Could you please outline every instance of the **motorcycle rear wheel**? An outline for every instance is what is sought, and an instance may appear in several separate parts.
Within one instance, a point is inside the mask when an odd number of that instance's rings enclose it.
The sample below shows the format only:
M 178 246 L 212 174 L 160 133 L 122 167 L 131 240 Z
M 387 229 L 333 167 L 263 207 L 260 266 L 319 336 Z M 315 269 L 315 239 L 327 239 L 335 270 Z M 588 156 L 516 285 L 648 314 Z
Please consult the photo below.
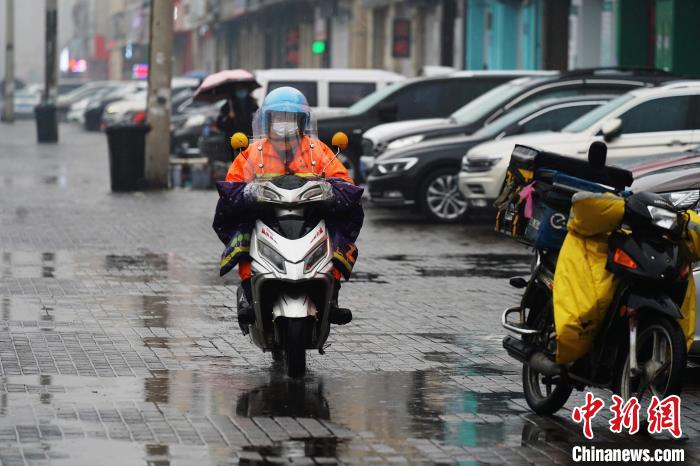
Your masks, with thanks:
M 289 319 L 287 323 L 284 354 L 285 362 L 285 367 L 287 375 L 291 378 L 300 378 L 305 375 L 306 367 L 306 352 L 305 348 L 307 339 L 307 324 L 306 319 Z
M 546 376 L 536 371 L 527 364 L 523 364 L 522 375 L 523 392 L 528 406 L 536 413 L 542 415 L 550 415 L 562 408 L 567 401 L 573 389 L 573 385 L 567 381 L 565 375 Z M 528 316 L 528 323 L 531 328 L 542 330 L 544 334 L 528 337 L 529 342 L 544 350 L 548 349 L 548 340 L 554 337 L 551 306 L 550 304 L 544 310 L 533 314 Z
M 637 339 L 637 363 L 642 372 L 638 377 L 632 377 L 629 368 L 630 362 L 629 351 L 625 351 L 625 356 L 618 366 L 614 380 L 613 391 L 626 400 L 633 396 L 637 398 L 640 403 L 648 402 L 653 394 L 661 399 L 671 395 L 679 395 L 681 391 L 684 372 L 687 360 L 686 340 L 685 336 L 677 323 L 665 317 L 659 316 L 652 321 L 642 324 Z

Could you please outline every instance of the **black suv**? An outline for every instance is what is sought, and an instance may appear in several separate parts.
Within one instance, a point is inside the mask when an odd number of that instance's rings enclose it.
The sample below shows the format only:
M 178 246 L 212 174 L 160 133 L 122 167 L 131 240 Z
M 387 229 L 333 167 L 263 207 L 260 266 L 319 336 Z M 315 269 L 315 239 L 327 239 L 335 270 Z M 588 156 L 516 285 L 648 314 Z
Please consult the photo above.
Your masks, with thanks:
M 574 70 L 558 73 L 554 76 L 529 78 L 511 81 L 491 90 L 458 109 L 449 118 L 427 121 L 420 126 L 415 122 L 392 125 L 383 125 L 373 128 L 365 134 L 363 142 L 363 157 L 377 157 L 388 149 L 396 149 L 429 139 L 462 134 L 471 134 L 516 107 L 544 98 L 597 94 L 619 95 L 640 87 L 650 87 L 679 79 L 679 77 L 662 70 L 653 69 L 598 68 Z
M 409 147 L 387 151 L 377 158 L 371 169 L 367 184 L 373 204 L 389 207 L 416 206 L 430 219 L 442 223 L 456 222 L 467 214 L 467 201 L 457 187 L 457 178 L 463 158 L 469 149 L 483 142 L 508 136 L 543 131 L 557 131 L 578 118 L 612 99 L 611 95 L 591 95 L 543 99 L 521 106 L 511 111 L 469 136 L 464 135 L 435 139 L 414 144 Z
M 491 89 L 513 79 L 524 76 L 553 74 L 548 72 L 518 71 L 463 71 L 434 77 L 410 79 L 391 84 L 367 96 L 356 103 L 341 115 L 321 117 L 317 120 L 319 138 L 328 145 L 336 131 L 342 131 L 349 135 L 349 146 L 341 159 L 356 180 L 360 181 L 359 159 L 362 152 L 362 135 L 367 129 L 382 123 L 429 118 L 444 117 Z

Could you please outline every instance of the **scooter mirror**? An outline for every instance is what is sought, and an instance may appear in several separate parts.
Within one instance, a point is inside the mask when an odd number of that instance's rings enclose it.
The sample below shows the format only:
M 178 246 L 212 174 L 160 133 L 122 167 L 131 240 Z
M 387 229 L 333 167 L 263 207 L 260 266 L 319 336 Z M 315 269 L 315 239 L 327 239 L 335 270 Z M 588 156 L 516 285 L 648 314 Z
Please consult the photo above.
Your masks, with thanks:
M 335 146 L 341 151 L 346 150 L 349 144 L 348 136 L 343 132 L 336 132 L 333 136 L 331 141 L 331 145 Z
M 243 149 L 248 147 L 249 143 L 248 137 L 244 133 L 238 132 L 232 135 L 230 139 L 230 143 L 231 147 L 235 150 Z
M 594 141 L 590 146 L 588 152 L 588 160 L 590 165 L 595 168 L 600 169 L 604 167 L 606 163 L 607 148 L 606 144 L 600 141 Z

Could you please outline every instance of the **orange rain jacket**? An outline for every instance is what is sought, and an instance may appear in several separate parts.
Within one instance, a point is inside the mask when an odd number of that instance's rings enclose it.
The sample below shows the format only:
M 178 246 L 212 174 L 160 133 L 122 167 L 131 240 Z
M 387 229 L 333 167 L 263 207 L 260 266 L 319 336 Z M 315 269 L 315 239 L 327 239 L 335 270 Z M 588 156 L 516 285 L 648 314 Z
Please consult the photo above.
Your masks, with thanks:
M 329 147 L 319 140 L 305 136 L 302 140 L 300 146 L 289 165 L 289 172 L 304 176 L 308 176 L 325 174 L 326 178 L 339 178 L 350 183 L 354 183 L 348 172 Z M 236 157 L 228 171 L 225 181 L 234 182 L 249 182 L 257 176 L 272 176 L 285 174 L 285 166 L 271 143 L 266 139 L 260 142 L 253 142 L 246 150 Z M 262 151 L 263 168 L 259 167 L 260 163 L 260 151 Z

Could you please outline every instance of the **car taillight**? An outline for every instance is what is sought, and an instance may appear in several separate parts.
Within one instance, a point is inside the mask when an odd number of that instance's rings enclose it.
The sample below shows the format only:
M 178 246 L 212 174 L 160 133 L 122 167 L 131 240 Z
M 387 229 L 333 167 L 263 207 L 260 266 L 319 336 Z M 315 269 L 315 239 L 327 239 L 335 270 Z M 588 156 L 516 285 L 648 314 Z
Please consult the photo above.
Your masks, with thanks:
M 635 269 L 638 267 L 635 261 L 625 252 L 618 247 L 615 251 L 613 258 L 613 262 L 624 267 L 631 269 Z
M 679 274 L 681 279 L 685 280 L 688 276 L 689 274 L 690 268 L 688 263 L 685 263 L 681 268 Z
M 142 123 L 146 120 L 147 114 L 145 111 L 141 111 L 134 113 L 134 114 L 131 119 L 132 124 L 138 124 Z

